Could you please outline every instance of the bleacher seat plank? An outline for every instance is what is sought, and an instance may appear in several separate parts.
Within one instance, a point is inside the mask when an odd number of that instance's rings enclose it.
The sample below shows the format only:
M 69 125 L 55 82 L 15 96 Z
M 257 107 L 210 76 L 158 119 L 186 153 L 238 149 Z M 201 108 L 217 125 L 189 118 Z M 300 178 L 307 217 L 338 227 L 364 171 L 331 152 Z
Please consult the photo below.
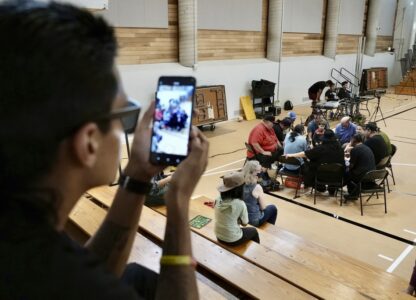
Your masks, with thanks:
M 379 299 L 389 299 L 408 298 L 406 294 L 402 293 L 407 284 L 404 280 L 392 274 L 387 273 L 363 262 L 357 260 L 301 238 L 289 232 L 272 225 L 265 225 L 264 230 L 260 230 L 261 243 L 277 252 L 306 266 L 316 272 L 322 273 L 354 289 L 363 294 Z M 92 195 L 97 198 L 102 198 L 106 205 L 110 205 L 115 192 L 115 187 L 104 187 L 92 191 Z M 213 218 L 214 214 L 214 210 L 204 205 L 203 202 L 212 200 L 205 197 L 201 197 L 191 202 L 191 210 L 198 202 L 200 207 L 211 214 L 205 216 Z M 215 237 L 211 235 L 210 239 L 215 241 Z M 159 212 L 164 213 L 162 206 Z M 213 228 L 211 228 L 211 234 L 213 234 Z M 213 226 L 213 224 L 207 226 Z
M 194 255 L 199 264 L 210 270 L 232 285 L 248 294 L 253 298 L 268 299 L 314 299 L 312 296 L 250 263 L 214 244 L 194 233 L 192 233 Z M 162 240 L 164 236 L 164 231 L 166 218 L 160 214 L 144 206 L 141 218 L 140 225 L 144 231 L 146 231 L 157 239 Z M 73 211 L 74 217 L 86 215 L 88 211 L 95 213 L 99 209 L 105 214 L 104 210 L 86 198 L 82 198 Z M 83 225 L 91 230 L 93 221 L 85 221 Z M 201 298 L 207 299 L 203 294 L 207 293 L 200 291 Z M 98 220 L 99 216 L 92 219 Z M 105 217 L 100 213 L 103 219 Z M 261 281 L 257 280 L 261 277 Z M 96 226 L 100 224 L 101 220 Z
M 282 255 L 276 251 L 274 251 L 263 244 L 262 236 L 260 236 L 261 244 L 250 242 L 240 246 L 234 247 L 227 246 L 218 242 L 214 233 L 214 222 L 210 222 L 201 229 L 192 228 L 192 230 L 200 234 L 215 243 L 217 243 L 224 248 L 261 267 L 273 274 L 307 290 L 312 294 L 324 299 L 369 299 L 356 290 L 330 277 L 324 275 L 318 270 L 313 270 L 307 267 L 302 264 Z M 195 209 L 194 200 L 193 200 L 190 207 L 190 219 L 198 215 L 204 215 L 213 218 L 213 215 L 209 215 L 203 210 Z M 165 206 L 161 206 L 156 208 L 160 213 L 165 214 L 166 210 Z M 211 210 L 213 214 L 213 209 L 206 206 L 206 210 Z
M 305 289 L 315 296 L 330 299 L 364 299 L 366 298 L 355 290 L 331 278 L 309 269 L 301 264 L 268 249 L 262 245 L 252 243 L 248 243 L 239 247 L 227 247 L 221 244 L 219 246 L 225 248 L 234 253 L 266 270 L 270 273 L 286 280 L 301 288 Z M 104 188 L 97 190 L 89 191 L 89 194 L 99 201 L 103 200 L 104 202 L 111 205 L 112 198 L 111 194 L 112 188 Z M 214 243 L 218 243 L 214 234 L 212 222 L 200 230 L 194 230 Z M 150 224 L 151 231 L 155 230 L 157 216 L 152 213 L 155 216 L 146 221 Z M 193 209 L 195 199 L 190 203 L 190 219 L 199 214 L 199 212 Z M 166 215 L 166 207 L 158 207 L 159 212 Z M 147 220 L 149 214 L 143 214 L 141 219 Z M 144 207 L 143 211 L 151 209 Z M 102 197 L 108 197 L 105 201 Z
M 93 235 L 96 231 L 104 218 L 106 214 L 106 211 L 84 197 L 77 203 L 70 216 L 70 220 L 74 223 L 85 233 L 89 236 Z M 129 263 L 134 262 L 139 264 L 158 273 L 160 270 L 160 265 L 159 263 L 162 252 L 161 248 L 137 232 L 132 249 L 131 254 L 128 260 Z M 197 280 L 198 288 L 200 299 L 226 299 L 225 297 L 216 291 L 201 280 Z
M 295 235 L 276 226 L 267 223 L 259 229 L 260 240 L 262 244 L 271 249 L 306 266 L 311 269 L 334 279 L 364 294 L 377 299 L 396 299 L 399 297 L 408 297 L 401 292 L 407 287 L 407 282 L 399 277 L 345 255 L 336 252 Z M 200 214 L 214 219 L 214 210 L 203 203 L 212 200 L 206 197 L 200 197 L 193 200 L 191 204 L 191 210 L 195 210 L 194 215 Z

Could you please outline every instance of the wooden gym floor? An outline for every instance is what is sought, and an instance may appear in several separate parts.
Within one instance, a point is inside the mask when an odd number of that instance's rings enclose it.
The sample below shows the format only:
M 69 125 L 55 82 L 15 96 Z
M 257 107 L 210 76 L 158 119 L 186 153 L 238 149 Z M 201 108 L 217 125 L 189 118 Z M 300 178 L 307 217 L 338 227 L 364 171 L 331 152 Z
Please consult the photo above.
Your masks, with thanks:
M 372 206 L 364 208 L 364 216 L 360 215 L 359 202 L 346 204 L 341 207 L 334 197 L 329 197 L 325 194 L 318 194 L 316 207 L 313 203 L 313 197 L 307 191 L 294 201 L 327 212 L 410 241 L 416 241 L 416 186 L 413 175 L 416 170 L 416 157 L 414 153 L 416 141 L 416 108 L 416 97 L 387 94 L 381 98 L 381 108 L 386 120 L 387 126 L 382 122 L 378 122 L 379 127 L 388 134 L 393 143 L 399 148 L 393 160 L 393 166 L 396 182 L 395 187 L 389 177 L 392 192 L 387 195 L 388 214 L 384 214 L 384 206 Z M 278 205 L 278 217 L 276 225 L 314 242 L 350 256 L 402 277 L 407 281 L 410 277 L 416 257 L 414 247 L 406 243 L 361 227 L 269 195 L 267 195 L 268 202 Z M 250 131 L 260 120 L 239 122 L 231 121 L 216 124 L 215 132 L 206 131 L 210 144 L 210 157 L 207 170 L 197 187 L 194 194 L 194 198 L 203 195 L 215 199 L 218 195 L 216 188 L 220 182 L 220 177 L 227 172 L 240 169 L 244 163 L 246 153 L 244 145 Z M 305 104 L 294 108 L 298 115 L 297 123 L 305 119 L 310 110 L 309 106 Z M 293 200 L 294 190 L 286 188 L 275 193 Z M 369 103 L 370 111 L 373 112 L 376 100 Z M 285 116 L 286 112 L 282 112 L 281 119 Z M 331 127 L 335 126 L 337 122 L 332 122 Z

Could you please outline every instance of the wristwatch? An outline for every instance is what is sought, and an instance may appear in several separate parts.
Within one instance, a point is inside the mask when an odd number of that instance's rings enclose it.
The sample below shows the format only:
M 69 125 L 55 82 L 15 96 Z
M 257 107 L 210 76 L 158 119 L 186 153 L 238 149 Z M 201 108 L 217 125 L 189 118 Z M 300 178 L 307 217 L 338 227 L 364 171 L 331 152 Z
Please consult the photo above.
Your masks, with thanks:
M 119 187 L 128 191 L 134 193 L 142 195 L 148 194 L 151 190 L 152 186 L 152 184 L 148 182 L 144 182 L 137 180 L 134 179 L 124 174 L 121 174 L 119 178 Z

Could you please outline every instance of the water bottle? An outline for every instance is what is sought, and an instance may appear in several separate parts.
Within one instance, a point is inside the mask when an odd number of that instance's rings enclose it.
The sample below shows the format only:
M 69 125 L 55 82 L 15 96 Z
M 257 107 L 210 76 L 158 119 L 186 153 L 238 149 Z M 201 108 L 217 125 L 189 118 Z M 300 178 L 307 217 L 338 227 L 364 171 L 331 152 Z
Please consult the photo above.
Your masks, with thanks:
M 300 186 L 300 192 L 303 193 L 305 192 L 305 186 L 303 182 L 302 182 Z

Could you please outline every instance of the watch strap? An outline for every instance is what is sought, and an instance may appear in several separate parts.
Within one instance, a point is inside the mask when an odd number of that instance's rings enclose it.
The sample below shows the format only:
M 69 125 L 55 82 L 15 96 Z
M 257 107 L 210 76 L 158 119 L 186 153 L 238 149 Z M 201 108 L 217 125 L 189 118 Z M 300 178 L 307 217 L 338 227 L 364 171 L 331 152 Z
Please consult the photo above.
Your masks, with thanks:
M 132 178 L 124 174 L 121 174 L 119 178 L 119 184 L 120 188 L 124 189 L 130 192 L 142 195 L 148 194 L 151 191 L 152 185 L 153 187 L 152 183 L 139 181 Z

